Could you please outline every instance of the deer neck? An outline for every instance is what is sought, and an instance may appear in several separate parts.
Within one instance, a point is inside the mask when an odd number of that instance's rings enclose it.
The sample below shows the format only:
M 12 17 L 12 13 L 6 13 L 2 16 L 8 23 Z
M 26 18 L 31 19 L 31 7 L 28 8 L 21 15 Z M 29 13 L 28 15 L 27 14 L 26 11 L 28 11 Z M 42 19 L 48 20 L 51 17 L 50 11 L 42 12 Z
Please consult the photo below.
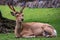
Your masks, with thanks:
M 17 19 L 16 21 L 16 25 L 19 29 L 20 28 L 21 31 L 22 29 L 22 22 L 19 22 Z

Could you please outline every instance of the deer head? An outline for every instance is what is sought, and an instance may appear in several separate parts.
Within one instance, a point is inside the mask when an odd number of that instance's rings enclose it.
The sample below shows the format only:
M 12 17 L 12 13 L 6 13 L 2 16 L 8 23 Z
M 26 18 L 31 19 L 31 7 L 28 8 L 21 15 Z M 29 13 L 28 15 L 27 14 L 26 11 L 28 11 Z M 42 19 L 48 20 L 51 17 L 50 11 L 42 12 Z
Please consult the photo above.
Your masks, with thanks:
M 23 5 L 20 11 L 21 12 L 17 12 L 14 8 L 13 6 L 8 3 L 9 8 L 12 10 L 11 14 L 16 17 L 17 21 L 23 21 L 23 10 L 25 7 L 25 5 Z

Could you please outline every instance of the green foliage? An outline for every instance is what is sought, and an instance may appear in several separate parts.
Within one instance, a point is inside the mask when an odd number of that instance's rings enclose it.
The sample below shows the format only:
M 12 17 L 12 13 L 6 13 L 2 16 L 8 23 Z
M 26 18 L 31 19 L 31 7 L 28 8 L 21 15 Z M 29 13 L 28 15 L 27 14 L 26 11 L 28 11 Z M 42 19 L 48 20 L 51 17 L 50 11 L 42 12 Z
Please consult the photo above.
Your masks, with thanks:
M 60 25 L 60 8 L 35 8 L 29 9 L 31 8 L 25 8 L 23 14 L 24 12 L 24 22 L 34 22 L 32 21 L 37 22 L 39 22 L 48 23 L 54 26 L 57 31 L 58 35 L 56 38 L 46 38 L 42 37 L 38 38 L 22 38 L 16 39 L 13 33 L 7 34 L 0 34 L 0 40 L 59 40 L 60 38 L 60 27 L 59 29 Z M 8 6 L 0 6 L 0 9 L 3 15 L 3 17 L 5 17 L 9 19 L 16 20 L 14 19 L 16 18 L 9 13 L 13 10 L 10 10 Z M 19 7 L 15 7 L 16 10 L 19 11 L 20 11 L 20 8 Z

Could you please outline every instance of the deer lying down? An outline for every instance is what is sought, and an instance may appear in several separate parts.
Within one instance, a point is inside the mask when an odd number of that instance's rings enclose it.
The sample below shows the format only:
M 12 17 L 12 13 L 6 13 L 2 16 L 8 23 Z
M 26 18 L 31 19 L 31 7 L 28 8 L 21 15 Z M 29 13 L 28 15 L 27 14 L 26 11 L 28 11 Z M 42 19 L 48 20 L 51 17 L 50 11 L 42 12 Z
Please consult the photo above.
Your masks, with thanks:
M 21 22 L 23 21 L 23 13 L 22 12 L 25 7 L 26 6 L 23 6 L 20 12 L 16 12 L 13 6 L 12 6 L 8 4 L 8 5 L 13 12 L 12 11 L 12 15 L 13 13 L 16 18 L 16 22 L 15 31 L 14 30 L 16 37 L 36 37 L 40 36 L 49 37 L 56 37 L 57 36 L 57 32 L 56 31 L 51 25 L 45 23 L 33 22 L 29 22 L 25 23 Z

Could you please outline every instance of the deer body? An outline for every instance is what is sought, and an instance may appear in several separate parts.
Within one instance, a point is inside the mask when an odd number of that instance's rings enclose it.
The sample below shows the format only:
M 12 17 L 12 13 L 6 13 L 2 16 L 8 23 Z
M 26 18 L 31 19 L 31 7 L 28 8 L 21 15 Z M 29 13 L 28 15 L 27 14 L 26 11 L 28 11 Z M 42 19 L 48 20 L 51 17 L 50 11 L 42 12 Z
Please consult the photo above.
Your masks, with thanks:
M 23 23 L 22 26 L 23 28 L 20 34 L 21 36 L 22 34 L 22 37 L 32 36 L 36 37 L 39 36 L 46 36 L 42 33 L 45 31 L 51 34 L 49 35 L 52 36 L 57 36 L 54 34 L 54 30 L 56 30 L 50 25 L 45 23 L 33 22 L 26 22 L 28 23 Z

